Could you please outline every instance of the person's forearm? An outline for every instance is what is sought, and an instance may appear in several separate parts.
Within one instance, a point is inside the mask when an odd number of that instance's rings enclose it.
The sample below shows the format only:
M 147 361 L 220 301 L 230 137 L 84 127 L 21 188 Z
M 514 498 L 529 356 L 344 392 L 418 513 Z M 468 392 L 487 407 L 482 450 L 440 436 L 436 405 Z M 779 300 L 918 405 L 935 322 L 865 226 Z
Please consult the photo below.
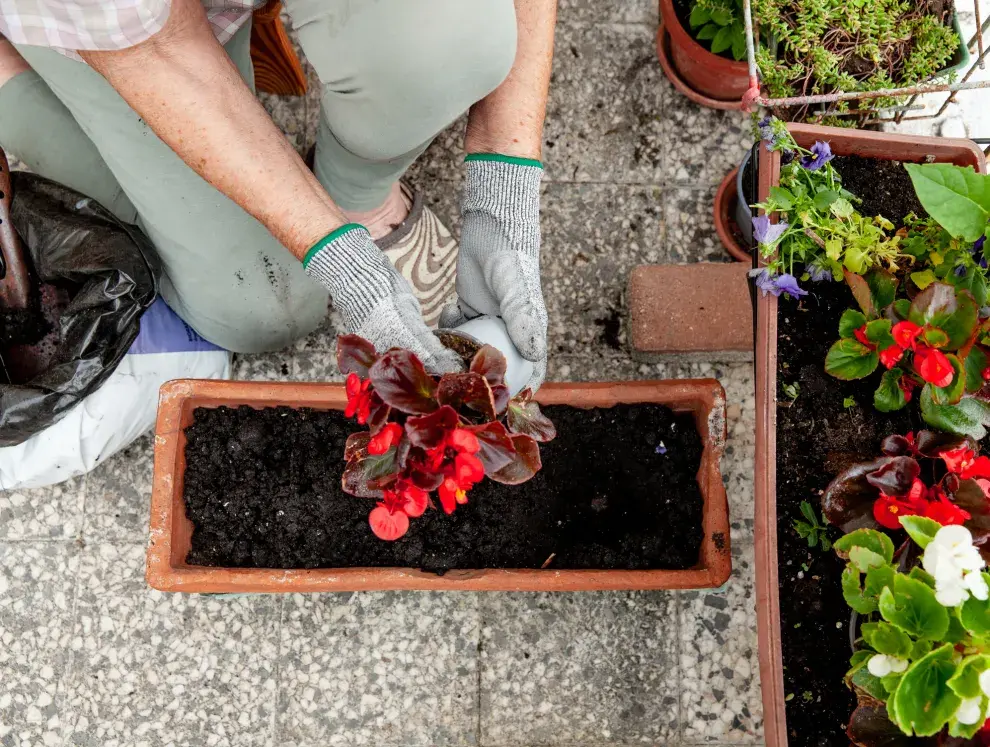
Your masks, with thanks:
M 149 127 L 198 174 L 264 224 L 280 243 L 301 259 L 312 245 L 347 221 L 241 79 L 235 67 L 213 36 L 199 0 L 173 0 L 169 20 L 160 32 L 138 46 L 111 52 L 80 51 L 84 60 L 105 77 Z
M 471 108 L 464 148 L 469 153 L 497 153 L 524 158 L 541 159 L 542 136 L 551 71 L 557 0 L 515 0 L 518 34 L 516 58 L 509 76 L 498 88 Z

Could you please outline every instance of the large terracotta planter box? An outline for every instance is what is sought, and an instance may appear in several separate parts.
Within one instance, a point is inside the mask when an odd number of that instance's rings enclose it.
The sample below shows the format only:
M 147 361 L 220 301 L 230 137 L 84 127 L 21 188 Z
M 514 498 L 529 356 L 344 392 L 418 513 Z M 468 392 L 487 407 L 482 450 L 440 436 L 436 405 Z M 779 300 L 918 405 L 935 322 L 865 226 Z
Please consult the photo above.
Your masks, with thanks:
M 616 570 L 488 569 L 449 571 L 442 576 L 412 568 L 342 568 L 294 570 L 189 566 L 185 561 L 190 546 L 193 527 L 186 515 L 183 497 L 185 462 L 185 428 L 192 423 L 195 408 L 246 405 L 256 408 L 283 406 L 343 410 L 347 398 L 342 384 L 308 384 L 198 380 L 179 380 L 166 383 L 161 390 L 155 440 L 155 461 L 147 571 L 148 584 L 158 590 L 194 592 L 310 592 L 386 590 L 534 591 L 643 590 L 709 588 L 723 584 L 731 573 L 728 506 L 720 469 L 726 434 L 725 391 L 715 379 L 574 384 L 547 383 L 536 397 L 541 404 L 607 408 L 621 403 L 658 403 L 680 412 L 692 412 L 704 447 L 697 479 L 704 501 L 702 522 L 704 534 L 698 563 L 690 569 L 630 571 Z
M 764 711 L 764 728 L 767 747 L 784 747 L 788 744 L 786 723 L 778 589 L 777 525 L 776 501 L 777 353 L 777 297 L 758 295 L 756 304 L 757 328 L 755 341 L 756 417 L 755 503 L 755 528 L 756 600 L 759 640 L 760 673 Z M 827 141 L 836 155 L 855 155 L 873 159 L 918 162 L 929 160 L 972 166 L 982 174 L 987 170 L 984 155 L 977 145 L 969 140 L 926 137 L 795 124 L 789 124 L 788 128 L 800 146 L 809 148 L 818 140 Z M 781 163 L 779 153 L 759 148 L 759 202 L 767 200 L 771 187 L 779 184 Z M 848 651 L 822 653 L 828 655 L 848 656 Z

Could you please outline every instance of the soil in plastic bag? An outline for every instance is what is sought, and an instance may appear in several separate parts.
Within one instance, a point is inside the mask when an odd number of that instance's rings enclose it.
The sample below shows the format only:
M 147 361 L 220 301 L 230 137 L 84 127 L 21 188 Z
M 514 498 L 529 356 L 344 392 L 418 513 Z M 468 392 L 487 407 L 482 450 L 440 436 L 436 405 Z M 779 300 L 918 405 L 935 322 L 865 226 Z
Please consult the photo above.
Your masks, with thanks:
M 14 172 L 11 220 L 24 244 L 35 275 L 42 288 L 58 289 L 51 295 L 69 299 L 57 317 L 58 335 L 52 335 L 55 347 L 50 366 L 23 384 L 0 383 L 0 446 L 17 445 L 56 422 L 110 376 L 138 334 L 141 314 L 156 298 L 157 259 L 151 243 L 136 227 L 123 223 L 95 201 L 75 191 L 37 175 Z

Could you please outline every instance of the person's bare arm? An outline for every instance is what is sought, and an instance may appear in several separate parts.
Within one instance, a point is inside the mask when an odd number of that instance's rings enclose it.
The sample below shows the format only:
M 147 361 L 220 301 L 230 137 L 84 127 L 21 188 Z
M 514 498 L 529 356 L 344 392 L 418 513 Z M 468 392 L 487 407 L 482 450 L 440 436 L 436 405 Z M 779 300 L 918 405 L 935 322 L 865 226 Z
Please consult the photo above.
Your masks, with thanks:
M 197 0 L 172 0 L 171 13 L 162 31 L 132 48 L 114 51 L 80 51 L 81 57 L 113 86 L 150 128 L 202 177 L 264 224 L 277 240 L 301 260 L 317 241 L 348 222 L 255 98 L 212 33 L 201 3 Z
M 557 0 L 515 0 L 518 34 L 516 58 L 509 76 L 498 88 L 471 108 L 465 142 L 465 150 L 469 153 L 496 153 L 523 158 L 541 159 L 542 136 L 551 71 Z

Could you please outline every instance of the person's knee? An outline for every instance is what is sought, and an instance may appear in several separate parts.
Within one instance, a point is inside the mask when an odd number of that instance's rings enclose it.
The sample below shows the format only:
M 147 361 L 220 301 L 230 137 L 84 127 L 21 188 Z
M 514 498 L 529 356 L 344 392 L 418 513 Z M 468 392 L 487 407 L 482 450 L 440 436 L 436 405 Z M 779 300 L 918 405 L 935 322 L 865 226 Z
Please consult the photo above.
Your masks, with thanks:
M 187 291 L 180 295 L 169 279 L 165 278 L 162 283 L 162 294 L 169 306 L 204 339 L 226 350 L 237 353 L 254 354 L 281 350 L 314 331 L 326 318 L 328 311 L 328 293 L 318 284 L 312 281 L 294 286 L 291 296 L 278 300 L 269 299 L 265 301 L 242 296 L 233 292 L 220 296 Z
M 410 26 L 396 23 L 388 24 L 383 37 L 364 47 L 365 60 L 358 60 L 357 89 L 352 79 L 325 82 L 324 110 L 334 135 L 344 147 L 359 157 L 380 161 L 399 157 L 413 150 L 445 128 L 472 105 L 499 86 L 511 70 L 516 54 L 516 20 L 512 0 L 494 0 L 482 3 L 467 3 L 458 0 L 452 3 L 440 3 L 436 18 Z

